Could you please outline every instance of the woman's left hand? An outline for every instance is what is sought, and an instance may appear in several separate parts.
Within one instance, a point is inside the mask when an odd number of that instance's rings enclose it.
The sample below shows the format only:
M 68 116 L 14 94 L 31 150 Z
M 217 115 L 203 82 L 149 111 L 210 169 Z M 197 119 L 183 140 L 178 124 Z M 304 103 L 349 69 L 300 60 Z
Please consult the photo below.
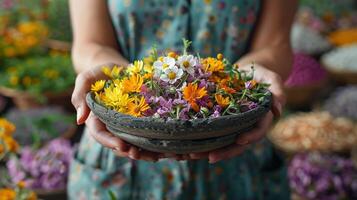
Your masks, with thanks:
M 272 71 L 262 66 L 258 65 L 254 65 L 255 72 L 254 75 L 254 79 L 259 82 L 269 83 L 270 85 L 269 89 L 273 95 L 273 100 L 272 109 L 262 118 L 254 129 L 239 136 L 238 137 L 235 144 L 216 150 L 210 152 L 200 153 L 194 153 L 189 155 L 189 159 L 199 159 L 208 158 L 210 163 L 215 163 L 219 161 L 232 158 L 241 154 L 252 144 L 260 140 L 265 136 L 273 121 L 274 116 L 276 117 L 280 117 L 285 100 L 285 96 L 283 90 L 283 84 L 282 80 L 279 75 Z M 250 65 L 248 65 L 241 68 L 241 69 L 250 70 Z

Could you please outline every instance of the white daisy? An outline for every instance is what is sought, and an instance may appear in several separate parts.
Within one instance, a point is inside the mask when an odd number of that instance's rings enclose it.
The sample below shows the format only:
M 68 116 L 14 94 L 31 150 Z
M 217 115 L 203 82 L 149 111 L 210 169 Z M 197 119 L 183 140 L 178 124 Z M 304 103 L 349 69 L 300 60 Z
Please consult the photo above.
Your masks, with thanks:
M 186 71 L 190 74 L 194 74 L 194 68 L 197 63 L 197 59 L 192 55 L 184 55 L 179 57 L 177 62 L 180 67 L 185 71 Z
M 168 67 L 163 70 L 164 73 L 160 76 L 160 79 L 166 82 L 169 82 L 170 84 L 174 84 L 177 80 L 181 78 L 183 74 L 183 70 L 174 65 L 175 66 Z
M 154 71 L 154 76 L 156 77 L 160 77 L 160 76 L 162 72 L 163 71 L 167 68 L 175 66 L 175 59 L 170 57 L 164 57 L 161 59 L 159 59 L 153 63 Z

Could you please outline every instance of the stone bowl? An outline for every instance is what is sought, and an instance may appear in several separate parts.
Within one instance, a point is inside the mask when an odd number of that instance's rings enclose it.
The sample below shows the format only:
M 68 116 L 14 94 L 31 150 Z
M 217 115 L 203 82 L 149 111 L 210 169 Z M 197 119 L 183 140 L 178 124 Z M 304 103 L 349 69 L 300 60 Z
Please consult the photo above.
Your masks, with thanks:
M 205 152 L 220 148 L 234 143 L 237 136 L 254 128 L 258 120 L 264 116 L 270 109 L 272 100 L 272 96 L 270 92 L 261 104 L 252 110 L 234 115 L 224 116 L 216 118 L 212 118 L 185 120 L 175 119 L 167 120 L 150 117 L 144 117 L 138 118 L 123 114 L 105 107 L 97 103 L 94 98 L 94 94 L 88 93 L 86 98 L 87 104 L 95 115 L 105 124 L 108 130 L 121 139 L 140 148 L 155 152 L 181 154 Z
M 224 136 L 241 133 L 255 126 L 258 120 L 262 118 L 270 109 L 272 100 L 272 96 L 270 92 L 261 104 L 260 104 L 255 108 L 246 112 L 233 115 L 222 116 L 217 118 L 206 118 L 186 120 L 176 119 L 166 120 L 158 118 L 148 117 L 141 117 L 139 118 L 120 113 L 105 107 L 96 102 L 92 93 L 88 93 L 86 97 L 87 104 L 93 113 L 106 125 L 108 129 L 114 133 L 124 133 L 140 137 L 144 137 L 148 139 L 177 140 L 200 140 Z

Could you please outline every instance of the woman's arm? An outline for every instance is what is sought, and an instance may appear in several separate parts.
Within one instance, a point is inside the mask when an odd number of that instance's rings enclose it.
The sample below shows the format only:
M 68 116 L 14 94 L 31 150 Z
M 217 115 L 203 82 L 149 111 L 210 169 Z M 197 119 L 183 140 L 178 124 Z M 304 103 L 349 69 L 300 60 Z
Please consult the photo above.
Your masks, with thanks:
M 128 63 L 119 53 L 114 31 L 109 14 L 106 1 L 100 0 L 87 0 L 83 1 L 79 0 L 70 0 L 70 5 L 71 19 L 73 31 L 73 39 L 72 57 L 75 68 L 78 73 L 89 69 L 95 66 L 102 65 L 108 63 L 115 63 L 121 65 L 125 65 Z
M 238 63 L 243 66 L 254 62 L 265 67 L 270 70 L 278 74 L 284 81 L 289 74 L 291 68 L 293 56 L 290 41 L 290 36 L 291 26 L 294 18 L 298 3 L 298 0 L 267 0 L 264 1 L 259 23 L 255 32 L 250 52 L 240 59 Z
M 121 56 L 119 52 L 114 32 L 109 15 L 106 0 L 70 0 L 70 8 L 74 39 L 73 43 L 72 56 L 73 62 L 78 75 L 76 79 L 75 88 L 72 95 L 72 103 L 77 111 L 77 123 L 82 124 L 85 122 L 92 137 L 96 139 L 99 143 L 108 148 L 111 148 L 116 155 L 120 156 L 153 161 L 158 159 L 160 154 L 144 151 L 140 151 L 135 147 L 128 144 L 108 132 L 104 124 L 94 115 L 90 114 L 90 110 L 87 106 L 85 101 L 86 95 L 94 81 L 105 78 L 101 70 L 101 65 L 106 64 L 111 65 L 116 64 L 120 66 L 126 66 L 129 62 Z
M 292 64 L 292 52 L 290 44 L 290 31 L 297 6 L 298 0 L 265 0 L 264 2 L 260 20 L 256 30 L 250 52 L 237 61 L 240 67 L 249 70 L 253 61 L 255 64 L 255 71 L 254 78 L 258 81 L 270 83 L 270 90 L 273 95 L 273 100 L 272 111 L 268 112 L 266 116 L 262 119 L 255 129 L 238 137 L 235 144 L 228 147 L 213 151 L 208 153 L 209 162 L 213 163 L 224 159 L 228 159 L 240 155 L 249 145 L 258 141 L 264 137 L 273 120 L 273 115 L 280 116 L 285 100 L 285 96 L 283 90 L 283 84 L 282 80 L 287 78 Z M 208 154 L 191 154 L 190 157 L 194 159 L 204 158 Z

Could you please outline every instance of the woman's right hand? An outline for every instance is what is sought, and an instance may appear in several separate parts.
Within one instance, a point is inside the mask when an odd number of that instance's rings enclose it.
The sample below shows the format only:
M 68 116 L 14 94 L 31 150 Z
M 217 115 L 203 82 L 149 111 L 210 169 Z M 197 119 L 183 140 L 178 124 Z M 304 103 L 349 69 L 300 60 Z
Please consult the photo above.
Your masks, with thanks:
M 167 157 L 162 154 L 148 151 L 140 149 L 127 143 L 119 138 L 115 136 L 107 130 L 105 126 L 90 110 L 86 103 L 86 95 L 90 90 L 91 84 L 100 79 L 106 79 L 106 76 L 102 72 L 102 66 L 98 66 L 89 69 L 78 74 L 76 79 L 75 86 L 72 96 L 71 100 L 77 112 L 77 124 L 80 125 L 85 123 L 86 124 L 90 134 L 95 140 L 104 146 L 113 150 L 116 155 L 122 157 L 128 157 L 137 160 L 156 161 L 160 158 Z M 109 64 L 105 66 L 113 67 L 115 64 Z

